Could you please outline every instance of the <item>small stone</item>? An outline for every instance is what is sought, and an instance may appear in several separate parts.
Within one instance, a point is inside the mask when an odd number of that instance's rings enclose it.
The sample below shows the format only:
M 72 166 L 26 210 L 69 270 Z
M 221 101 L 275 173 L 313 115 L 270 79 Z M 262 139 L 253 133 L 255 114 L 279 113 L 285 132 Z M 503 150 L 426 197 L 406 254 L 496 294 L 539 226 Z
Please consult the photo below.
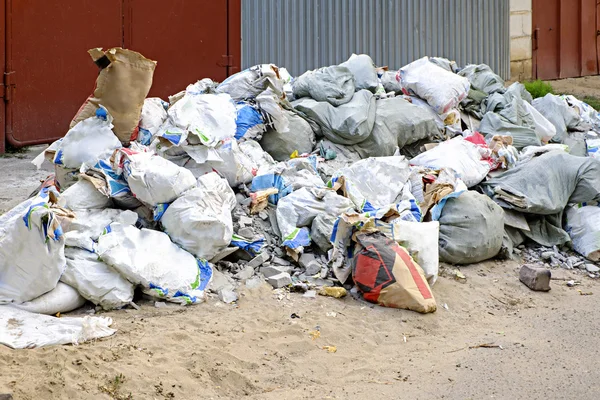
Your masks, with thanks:
M 541 255 L 540 255 L 542 259 L 548 261 L 552 259 L 550 258 L 553 258 L 555 254 L 553 251 L 546 251 L 542 252 Z
M 215 268 L 213 270 L 213 274 L 212 279 L 209 285 L 209 290 L 217 294 L 221 289 L 225 288 L 234 289 L 234 283 L 231 277 L 221 272 Z
M 300 257 L 298 261 L 300 266 L 307 268 L 308 264 L 316 260 L 316 258 L 314 254 L 312 253 L 303 253 Z
M 284 272 L 279 273 L 281 274 L 274 275 L 268 278 L 267 279 L 268 283 L 275 289 L 283 287 L 288 285 L 292 283 L 291 277 L 288 273 Z
M 12 394 L 0 394 L 0 400 L 13 400 L 13 398 Z
M 242 269 L 238 272 L 238 273 L 234 275 L 235 278 L 239 280 L 244 281 L 250 278 L 254 275 L 254 270 L 251 266 L 247 265 Z
M 308 275 L 313 276 L 321 272 L 322 268 L 321 264 L 314 260 L 306 266 L 305 273 Z
M 577 264 L 577 268 L 581 269 L 582 270 L 586 270 L 586 264 L 583 262 L 581 262 L 578 266 Z
M 238 235 L 246 239 L 250 239 L 254 238 L 255 234 L 253 230 L 251 228 L 247 227 L 243 227 L 238 230 Z
M 596 266 L 593 264 L 585 264 L 585 269 L 590 273 L 595 273 L 600 272 L 600 268 Z
M 518 245 L 517 248 L 523 250 L 525 249 L 525 245 L 521 244 L 522 245 Z
M 250 226 L 254 223 L 253 222 L 252 218 L 242 215 L 243 216 L 240 216 L 238 223 L 239 221 L 240 226 L 244 227 L 245 226 Z
M 263 220 L 267 220 L 269 218 L 268 214 L 263 211 L 262 211 L 258 213 L 259 217 Z
M 218 295 L 220 300 L 225 303 L 228 304 L 232 303 L 238 300 L 238 295 L 232 290 L 224 288 L 224 289 L 219 290 Z
M 326 266 L 322 266 L 320 275 L 322 279 L 326 279 L 328 275 L 329 271 L 329 270 Z
M 261 266 L 265 263 L 270 259 L 270 255 L 268 252 L 264 251 L 258 255 L 246 264 L 253 268 L 256 268 Z
M 514 248 L 513 251 L 513 253 L 517 255 L 521 255 L 522 253 L 522 251 L 520 249 L 516 248 Z
M 316 290 L 307 290 L 303 295 L 303 297 L 308 298 L 315 298 L 316 296 Z
M 244 199 L 240 204 L 243 206 L 248 206 L 252 203 L 252 199 L 249 197 L 248 197 Z
M 520 272 L 520 281 L 531 289 L 535 291 L 550 291 L 550 286 L 551 273 L 548 269 L 539 268 L 529 265 L 522 265 Z
M 286 254 L 285 253 L 281 248 L 277 247 L 276 247 L 273 252 L 275 256 L 282 257 Z
M 271 261 L 274 265 L 286 266 L 290 266 L 291 264 L 290 262 L 286 260 L 276 256 L 274 256 Z
M 583 260 L 579 260 L 579 261 L 572 263 L 573 267 L 582 267 L 580 266 L 584 265 L 584 261 Z
M 155 308 L 162 308 L 167 306 L 166 302 L 164 302 L 156 301 L 154 304 Z
M 267 278 L 283 273 L 287 273 L 289 274 L 290 269 L 289 267 L 279 266 L 264 266 L 260 268 L 260 273 L 261 273 Z

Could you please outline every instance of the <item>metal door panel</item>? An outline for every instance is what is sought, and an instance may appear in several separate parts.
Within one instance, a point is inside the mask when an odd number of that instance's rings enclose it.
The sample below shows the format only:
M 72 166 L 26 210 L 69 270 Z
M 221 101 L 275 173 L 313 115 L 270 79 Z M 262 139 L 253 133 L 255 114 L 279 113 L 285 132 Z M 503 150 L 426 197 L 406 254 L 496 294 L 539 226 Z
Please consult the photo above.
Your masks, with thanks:
M 88 49 L 95 47 L 116 47 L 122 44 L 122 0 L 79 0 L 75 1 L 53 0 L 5 0 L 6 4 L 7 37 L 6 54 L 7 72 L 15 71 L 16 92 L 6 106 L 6 137 L 9 143 L 18 146 L 48 142 L 63 136 L 67 131 L 72 118 L 93 89 L 98 70 L 87 53 Z
M 560 11 L 560 0 L 533 0 L 533 26 L 536 33 L 536 44 L 534 53 L 536 69 L 534 72 L 535 76 L 540 79 L 555 79 L 559 77 L 559 67 Z
M 164 99 L 184 89 L 189 84 L 206 77 L 221 81 L 227 77 L 228 57 L 227 59 L 228 41 L 227 25 L 228 21 L 228 0 L 223 0 L 125 0 L 125 47 L 138 51 L 148 58 L 158 61 L 151 90 L 148 96 L 158 96 Z

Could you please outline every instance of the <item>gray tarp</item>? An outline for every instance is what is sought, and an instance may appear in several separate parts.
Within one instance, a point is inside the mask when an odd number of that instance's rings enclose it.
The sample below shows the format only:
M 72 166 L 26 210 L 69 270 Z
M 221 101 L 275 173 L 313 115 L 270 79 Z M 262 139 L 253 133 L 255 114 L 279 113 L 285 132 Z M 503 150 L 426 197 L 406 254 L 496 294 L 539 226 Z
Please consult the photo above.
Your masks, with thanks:
M 446 262 L 454 264 L 465 264 L 476 263 L 496 256 L 501 249 L 504 233 L 504 214 L 501 208 L 488 197 L 473 191 L 466 191 L 456 198 L 448 199 L 439 218 L 440 227 L 439 244 L 439 252 L 440 260 Z
M 486 114 L 484 115 L 479 128 L 480 133 L 488 135 L 488 138 L 495 135 L 504 135 L 508 134 L 513 137 L 513 146 L 519 150 L 527 146 L 541 146 L 541 141 L 535 132 L 535 123 L 532 116 L 523 103 L 524 101 L 531 100 L 531 97 L 522 84 L 516 82 L 509 87 L 504 94 L 496 93 L 491 94 L 486 101 Z
M 330 66 L 307 72 L 297 78 L 293 84 L 293 93 L 295 98 L 309 97 L 320 102 L 328 102 L 334 106 L 338 106 L 349 102 L 353 97 L 355 90 L 355 79 L 353 74 L 348 68 L 339 66 Z
M 336 107 L 325 101 L 319 101 L 309 98 L 302 98 L 293 102 L 293 106 L 319 125 L 323 136 L 335 143 L 346 145 L 351 145 L 359 143 L 368 138 L 372 131 L 375 119 L 376 109 L 376 100 L 372 93 L 367 90 L 360 90 L 354 94 L 354 96 L 350 102 Z

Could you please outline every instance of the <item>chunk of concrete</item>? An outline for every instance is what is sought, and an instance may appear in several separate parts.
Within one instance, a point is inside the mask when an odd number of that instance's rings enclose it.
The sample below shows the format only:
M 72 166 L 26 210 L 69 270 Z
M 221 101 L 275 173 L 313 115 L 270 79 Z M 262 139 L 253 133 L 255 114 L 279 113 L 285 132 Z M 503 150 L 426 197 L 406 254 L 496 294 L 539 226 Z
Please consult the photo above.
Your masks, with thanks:
M 249 261 L 247 265 L 253 268 L 256 268 L 261 266 L 270 259 L 270 254 L 264 251 L 263 251 L 255 257 L 250 261 Z
M 538 291 L 548 291 L 551 289 L 550 286 L 551 272 L 548 270 L 543 268 L 539 268 L 529 265 L 523 265 L 520 271 L 520 281 L 530 288 L 531 290 Z
M 218 293 L 220 289 L 227 288 L 233 290 L 235 287 L 235 283 L 231 277 L 221 272 L 215 268 L 213 270 L 213 274 L 212 279 L 209 285 L 209 290 L 214 293 Z
M 246 265 L 243 269 L 233 276 L 239 280 L 244 281 L 252 277 L 255 273 L 254 268 L 248 265 Z
M 273 266 L 269 265 L 271 266 L 266 266 L 262 267 L 259 271 L 267 278 L 283 273 L 287 273 L 289 274 L 290 269 L 289 267 L 279 266 Z
M 289 273 L 283 272 L 279 273 L 281 274 L 274 275 L 268 278 L 267 279 L 268 283 L 275 289 L 283 287 L 288 285 L 292 283 L 291 277 L 290 277 Z
M 218 295 L 220 300 L 225 303 L 228 304 L 232 303 L 238 300 L 238 295 L 234 291 L 227 288 L 222 288 L 224 289 L 219 290 Z

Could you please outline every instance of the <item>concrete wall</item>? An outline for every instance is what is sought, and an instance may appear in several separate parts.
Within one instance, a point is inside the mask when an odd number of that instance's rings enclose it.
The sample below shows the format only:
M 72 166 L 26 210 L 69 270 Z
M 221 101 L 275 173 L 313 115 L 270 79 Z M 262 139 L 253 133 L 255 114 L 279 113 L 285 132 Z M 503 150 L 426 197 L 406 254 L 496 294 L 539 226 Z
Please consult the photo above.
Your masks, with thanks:
M 510 40 L 511 80 L 525 81 L 532 78 L 532 0 L 510 0 Z

